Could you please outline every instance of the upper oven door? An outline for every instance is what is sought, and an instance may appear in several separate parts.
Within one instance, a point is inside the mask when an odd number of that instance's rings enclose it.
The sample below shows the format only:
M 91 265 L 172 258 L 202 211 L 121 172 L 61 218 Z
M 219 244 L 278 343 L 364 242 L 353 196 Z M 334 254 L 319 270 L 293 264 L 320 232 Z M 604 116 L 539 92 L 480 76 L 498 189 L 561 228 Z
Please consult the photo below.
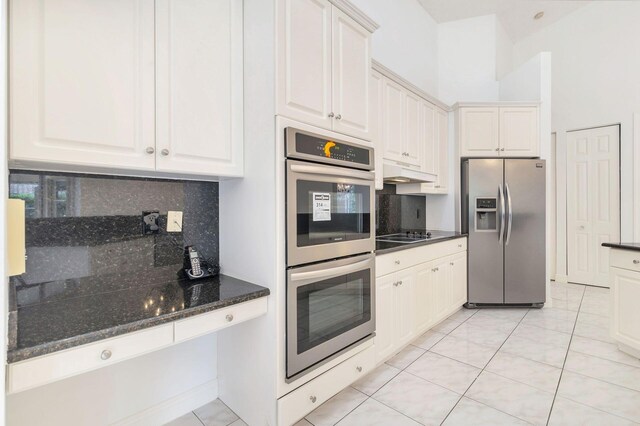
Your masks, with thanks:
M 375 250 L 374 203 L 375 186 L 373 172 L 310 163 L 287 159 L 287 266 L 292 266 L 369 252 Z
M 375 293 L 374 289 L 375 259 L 372 254 L 296 268 L 289 269 L 287 279 L 287 375 L 289 379 L 347 348 L 375 332 Z

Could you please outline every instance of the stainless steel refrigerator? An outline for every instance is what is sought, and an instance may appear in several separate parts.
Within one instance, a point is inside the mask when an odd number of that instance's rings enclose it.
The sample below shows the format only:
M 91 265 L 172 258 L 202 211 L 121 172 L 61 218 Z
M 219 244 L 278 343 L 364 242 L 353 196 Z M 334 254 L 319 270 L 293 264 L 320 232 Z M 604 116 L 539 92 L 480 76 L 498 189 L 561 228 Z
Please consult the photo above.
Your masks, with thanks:
M 546 299 L 545 271 L 546 259 L 545 232 L 545 161 L 538 159 L 469 159 L 462 162 L 462 186 L 461 191 L 462 231 L 468 234 L 468 307 L 487 305 L 525 305 L 542 307 Z

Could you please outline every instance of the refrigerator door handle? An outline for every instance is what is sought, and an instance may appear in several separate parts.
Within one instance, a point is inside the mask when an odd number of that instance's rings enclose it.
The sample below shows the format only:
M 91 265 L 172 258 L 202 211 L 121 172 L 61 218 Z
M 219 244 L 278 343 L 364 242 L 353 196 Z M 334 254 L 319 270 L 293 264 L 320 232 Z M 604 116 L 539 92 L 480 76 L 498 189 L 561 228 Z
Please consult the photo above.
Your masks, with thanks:
M 508 209 L 508 221 L 506 238 L 505 245 L 508 245 L 510 240 L 512 225 L 513 216 L 512 212 L 512 208 L 511 197 L 508 183 L 505 183 L 506 192 Z
M 499 184 L 498 193 L 500 200 L 500 221 L 499 240 L 499 244 L 502 244 L 505 228 L 505 203 L 504 198 L 505 198 L 502 186 L 502 184 Z

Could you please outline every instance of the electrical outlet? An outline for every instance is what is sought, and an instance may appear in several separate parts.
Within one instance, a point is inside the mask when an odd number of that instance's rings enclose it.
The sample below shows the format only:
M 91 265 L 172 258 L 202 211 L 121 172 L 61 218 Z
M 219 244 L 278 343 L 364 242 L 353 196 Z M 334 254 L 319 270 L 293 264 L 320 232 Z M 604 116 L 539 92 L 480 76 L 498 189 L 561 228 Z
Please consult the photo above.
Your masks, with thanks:
M 159 232 L 158 217 L 159 219 L 159 213 L 156 209 L 156 211 L 142 211 L 142 218 L 143 219 L 142 226 L 142 231 L 143 235 L 156 234 Z
M 183 211 L 168 211 L 167 218 L 167 232 L 182 232 L 182 227 Z

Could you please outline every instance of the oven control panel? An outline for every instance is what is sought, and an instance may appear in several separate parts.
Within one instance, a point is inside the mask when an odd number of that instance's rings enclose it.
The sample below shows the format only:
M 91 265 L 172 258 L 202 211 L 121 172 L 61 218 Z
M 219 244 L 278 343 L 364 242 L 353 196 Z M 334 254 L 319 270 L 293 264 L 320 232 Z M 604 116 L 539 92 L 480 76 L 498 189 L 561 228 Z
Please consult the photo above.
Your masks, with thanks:
M 318 161 L 328 163 L 337 162 L 352 164 L 353 167 L 372 169 L 373 157 L 373 152 L 372 148 L 321 137 L 321 136 L 288 128 L 287 137 L 288 152 L 287 157 L 314 159 Z

